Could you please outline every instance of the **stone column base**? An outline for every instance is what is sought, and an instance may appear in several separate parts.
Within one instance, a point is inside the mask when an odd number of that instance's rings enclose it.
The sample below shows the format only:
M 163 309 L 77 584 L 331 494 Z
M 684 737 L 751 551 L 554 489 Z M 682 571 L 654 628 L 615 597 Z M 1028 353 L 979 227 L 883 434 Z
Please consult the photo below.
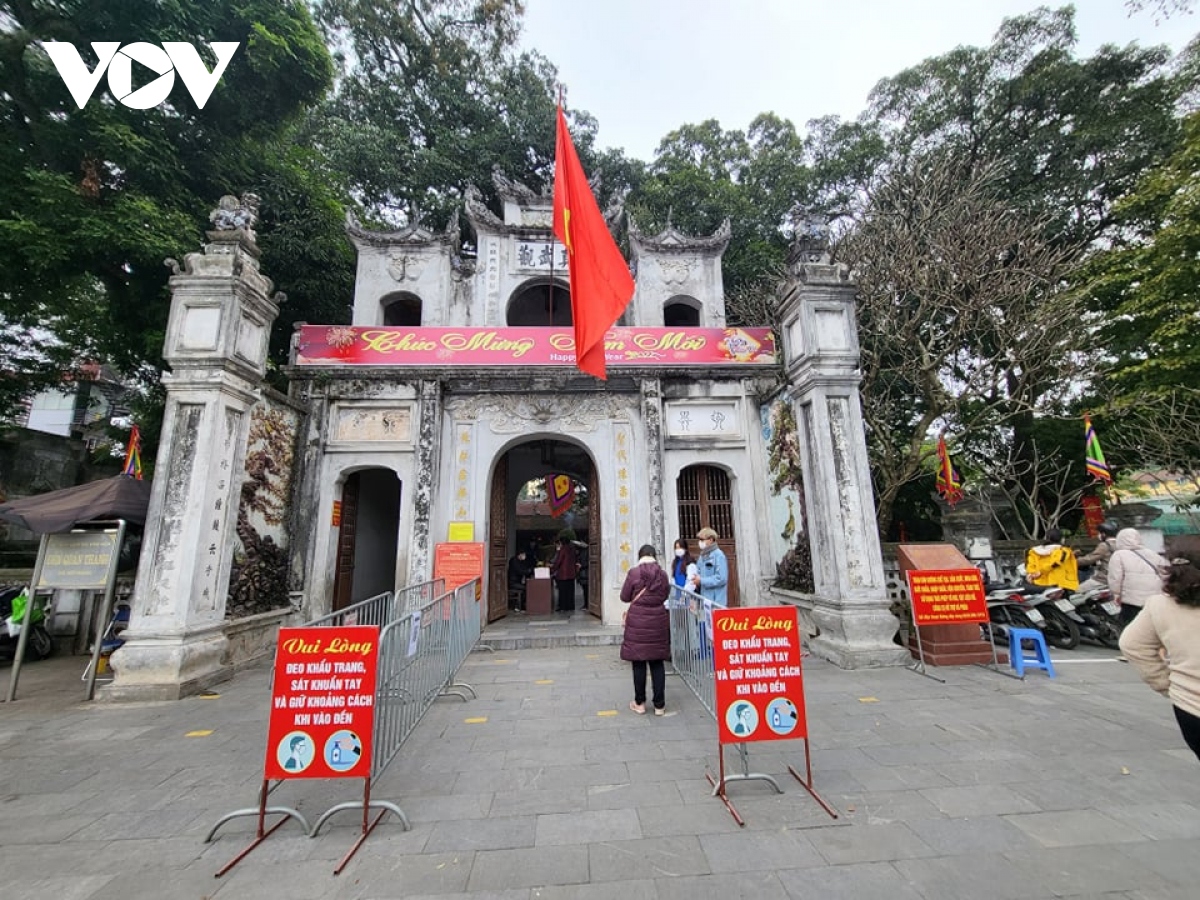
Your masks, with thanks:
M 113 682 L 97 688 L 96 699 L 113 702 L 158 700 L 174 700 L 197 693 L 232 676 L 232 668 L 224 664 L 228 642 L 222 629 L 187 635 L 166 636 L 150 635 L 130 635 L 125 644 L 114 652 L 110 661 L 115 677 Z
M 909 663 L 909 653 L 907 649 L 895 643 L 893 639 L 899 628 L 899 622 L 886 607 L 870 606 L 846 607 L 823 603 L 818 599 L 812 610 L 812 617 L 820 632 L 817 636 L 809 639 L 808 646 L 813 654 L 842 668 L 852 669 L 904 665 Z

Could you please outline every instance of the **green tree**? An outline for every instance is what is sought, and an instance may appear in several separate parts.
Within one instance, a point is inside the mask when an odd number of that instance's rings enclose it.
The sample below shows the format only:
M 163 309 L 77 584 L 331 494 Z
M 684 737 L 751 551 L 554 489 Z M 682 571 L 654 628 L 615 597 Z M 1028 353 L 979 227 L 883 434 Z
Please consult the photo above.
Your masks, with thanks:
M 1045 220 L 1055 239 L 1081 246 L 1106 236 L 1114 226 L 1113 204 L 1132 189 L 1144 170 L 1164 161 L 1176 142 L 1179 127 L 1175 105 L 1190 84 L 1190 76 L 1172 74 L 1168 48 L 1104 45 L 1092 57 L 1077 58 L 1073 7 L 1043 8 L 1005 21 L 988 47 L 960 47 L 883 80 L 872 90 L 869 114 L 883 125 L 893 159 L 939 147 L 952 148 L 971 162 L 1001 166 L 1007 196 Z
M 863 121 L 876 123 L 878 131 L 825 140 L 826 158 L 836 160 L 844 146 L 851 159 L 879 159 L 878 171 L 895 173 L 903 190 L 922 190 L 910 176 L 932 152 L 953 160 L 962 182 L 951 194 L 966 198 L 977 191 L 970 183 L 982 175 L 1007 222 L 1014 216 L 1038 227 L 1020 247 L 1059 252 L 1068 260 L 1120 238 L 1125 227 L 1116 205 L 1146 171 L 1168 157 L 1180 133 L 1175 107 L 1196 81 L 1190 65 L 1172 71 L 1167 49 L 1104 46 L 1088 59 L 1076 56 L 1073 8 L 1043 9 L 1004 22 L 989 47 L 959 47 L 878 83 Z M 895 308 L 873 307 L 867 292 L 861 310 L 864 348 L 876 355 L 864 391 L 866 404 L 881 403 L 870 438 L 883 529 L 889 506 L 922 470 L 930 428 L 935 422 L 963 435 L 988 426 L 1005 454 L 980 453 L 977 478 L 1021 498 L 1026 531 L 1042 527 L 1049 493 L 1075 489 L 1078 449 L 1073 437 L 1061 446 L 1052 445 L 1058 429 L 1045 427 L 1045 417 L 1074 417 L 1064 385 L 1077 392 L 1090 387 L 1096 346 L 1094 322 L 1075 301 L 1071 330 L 1060 329 L 1065 294 L 1050 281 L 1032 277 L 1027 299 L 1001 298 L 996 308 L 1017 303 L 1025 323 L 1047 323 L 1047 331 L 1019 334 L 1014 322 L 998 323 L 986 308 L 991 285 L 980 282 L 977 296 L 958 295 L 946 312 L 954 315 L 952 334 L 968 319 L 961 348 L 970 348 L 972 367 L 994 370 L 998 381 L 985 388 L 958 374 L 962 351 L 949 346 L 920 361 L 913 349 L 932 350 L 920 332 L 909 329 L 931 289 L 953 295 L 966 287 L 953 281 L 961 261 L 923 251 L 924 286 L 895 298 Z M 906 264 L 884 242 L 867 278 L 877 283 L 906 282 Z M 857 216 L 869 215 L 874 196 L 839 187 Z M 1026 373 L 1035 347 L 1058 372 L 1039 364 Z M 1055 277 L 1069 278 L 1073 265 L 1054 266 Z M 872 135 L 885 143 L 882 157 L 875 156 Z M 857 212 L 857 197 L 870 197 L 867 212 Z M 994 260 L 1006 260 L 1002 245 L 993 245 Z M 963 235 L 978 226 L 965 221 Z M 897 511 L 910 522 L 912 511 Z
M 1082 279 L 1102 317 L 1098 330 L 1098 347 L 1102 347 L 1111 364 L 1107 380 L 1107 393 L 1115 399 L 1136 399 L 1165 394 L 1177 386 L 1200 384 L 1200 342 L 1195 314 L 1200 300 L 1200 186 L 1195 173 L 1200 170 L 1200 113 L 1193 113 L 1185 122 L 1178 150 L 1161 166 L 1145 174 L 1136 188 L 1116 207 L 1128 236 L 1127 243 L 1095 256 Z
M 264 196 L 262 243 L 270 256 L 276 223 L 288 248 L 289 268 L 274 272 L 300 308 L 327 286 L 303 281 L 330 262 L 327 244 L 318 239 L 341 214 L 331 193 L 320 188 L 307 154 L 289 136 L 298 115 L 326 91 L 333 75 L 330 57 L 303 3 L 256 0 L 199 2 L 142 0 L 7 0 L 0 4 L 0 120 L 6 136 L 0 148 L 0 315 L 9 371 L 0 388 L 0 409 L 10 412 L 20 399 L 41 386 L 55 383 L 77 363 L 98 357 L 129 373 L 159 363 L 168 304 L 166 259 L 198 248 L 208 213 L 222 194 L 255 191 Z M 241 45 L 204 108 L 199 110 L 179 80 L 166 103 L 149 110 L 130 109 L 112 99 L 103 83 L 83 109 L 77 107 L 41 44 L 54 39 L 75 44 L 90 68 L 96 64 L 90 41 L 147 41 L 186 40 L 206 54 L 206 41 L 237 41 Z M 315 248 L 318 259 L 310 259 L 296 244 Z
M 422 0 L 384 5 L 371 0 L 318 0 L 315 11 L 331 45 L 338 48 L 343 70 L 335 96 L 310 118 L 309 131 L 337 170 L 346 173 L 350 193 L 370 218 L 409 222 L 419 217 L 432 227 L 442 227 L 459 211 L 466 188 L 473 184 L 494 200 L 491 173 L 495 169 L 538 190 L 552 182 L 557 71 L 537 52 L 513 53 L 524 9 L 521 0 Z M 595 121 L 585 113 L 571 113 L 574 139 L 585 164 L 592 163 Z M 623 161 L 610 154 L 608 175 L 618 175 Z
M 732 238 L 722 263 L 727 294 L 733 299 L 727 312 L 734 323 L 762 325 L 762 304 L 754 304 L 755 298 L 769 297 L 783 267 L 792 228 L 791 213 L 808 198 L 809 176 L 804 163 L 804 144 L 792 123 L 769 112 L 756 117 L 747 131 L 725 131 L 715 119 L 681 127 L 663 138 L 645 177 L 629 196 L 629 210 L 642 231 L 654 232 L 670 224 L 688 234 L 703 235 L 715 232 L 727 218 L 731 221 Z

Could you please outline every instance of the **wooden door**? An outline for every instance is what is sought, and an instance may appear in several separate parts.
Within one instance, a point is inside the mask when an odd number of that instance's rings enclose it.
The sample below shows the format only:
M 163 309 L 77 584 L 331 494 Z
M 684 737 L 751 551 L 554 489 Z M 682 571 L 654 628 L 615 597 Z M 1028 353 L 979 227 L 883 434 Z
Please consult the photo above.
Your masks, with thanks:
M 727 473 L 717 467 L 698 465 L 683 469 L 677 480 L 677 489 L 680 536 L 687 538 L 692 549 L 696 553 L 695 536 L 702 527 L 712 527 L 720 536 L 718 543 L 727 558 L 729 568 L 728 605 L 732 607 L 740 605 L 737 571 L 737 547 L 730 482 Z
M 493 476 L 489 505 L 487 622 L 491 622 L 505 617 L 508 613 L 507 576 L 508 550 L 507 527 L 508 523 L 507 494 L 507 455 L 498 459 Z
M 587 611 L 598 618 L 602 615 L 601 544 L 600 493 L 599 479 L 594 464 L 589 475 L 588 492 L 588 591 Z
M 337 542 L 334 595 L 332 610 L 339 611 L 352 603 L 357 513 L 360 479 L 359 474 L 355 473 L 346 478 L 342 490 L 340 520 Z

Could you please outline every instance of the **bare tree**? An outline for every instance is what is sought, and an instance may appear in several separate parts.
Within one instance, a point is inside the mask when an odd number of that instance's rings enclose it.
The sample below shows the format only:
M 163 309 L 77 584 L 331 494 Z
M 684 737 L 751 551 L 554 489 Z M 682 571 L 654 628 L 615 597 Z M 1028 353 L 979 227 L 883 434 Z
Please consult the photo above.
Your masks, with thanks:
M 1035 414 L 1061 404 L 1088 374 L 1089 358 L 1080 352 L 1082 310 L 1077 297 L 1063 289 L 1064 277 L 1076 259 L 1073 250 L 1046 241 L 1044 225 L 1005 202 L 998 170 L 941 152 L 916 158 L 881 176 L 867 191 L 863 207 L 835 251 L 850 266 L 858 283 L 864 405 L 881 529 L 887 530 L 899 490 L 928 472 L 927 461 L 934 451 L 928 439 L 934 426 L 945 426 L 957 433 L 1008 428 L 1014 433 L 1014 453 L 1027 464 L 992 474 L 993 479 L 1032 471 L 1027 463 L 1033 449 L 1027 439 Z
M 1106 408 L 1110 424 L 1108 442 L 1115 456 L 1141 461 L 1148 470 L 1158 473 L 1160 488 L 1169 495 L 1178 509 L 1185 512 L 1199 526 L 1200 514 L 1196 509 L 1200 502 L 1200 389 L 1181 386 L 1161 395 L 1130 400 Z
M 980 498 L 990 510 L 997 533 L 1007 539 L 1029 538 L 1034 539 L 1043 536 L 1047 528 L 1059 525 L 1065 515 L 1079 508 L 1082 496 L 1091 489 L 1089 484 L 1079 482 L 1076 471 L 1080 461 L 1065 456 L 1058 445 L 1047 447 L 1034 440 L 1029 441 L 1021 454 L 1009 428 L 999 434 L 995 443 L 996 454 L 989 457 L 989 484 L 996 489 Z M 1004 498 L 1007 509 L 998 509 L 993 500 L 997 496 Z M 1006 511 L 1015 511 L 1018 515 L 1005 515 Z M 1028 511 L 1029 515 L 1020 515 L 1020 511 Z
M 1126 0 L 1125 5 L 1130 15 L 1147 10 L 1151 11 L 1157 24 L 1177 13 L 1187 15 L 1193 14 L 1196 5 L 1195 0 Z

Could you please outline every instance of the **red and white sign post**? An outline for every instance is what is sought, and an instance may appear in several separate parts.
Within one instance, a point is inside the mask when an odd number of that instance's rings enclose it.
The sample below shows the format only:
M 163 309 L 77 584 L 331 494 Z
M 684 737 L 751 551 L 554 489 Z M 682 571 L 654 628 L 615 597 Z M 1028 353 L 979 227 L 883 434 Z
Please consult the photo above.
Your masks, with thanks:
M 299 778 L 362 778 L 364 787 L 362 835 L 334 871 L 340 872 L 388 809 L 369 822 L 376 673 L 380 632 L 378 626 L 357 626 L 280 628 L 273 675 L 271 707 L 255 840 L 216 874 L 220 877 L 293 816 L 309 831 L 308 824 L 296 810 L 286 807 L 266 807 L 270 782 Z M 265 830 L 266 813 L 283 813 L 283 818 Z M 341 804 L 327 812 L 317 826 L 333 811 L 358 806 Z
M 745 824 L 728 799 L 725 788 L 729 780 L 766 780 L 782 791 L 771 776 L 749 773 L 744 745 L 749 742 L 803 739 L 805 751 L 805 774 L 803 778 L 790 764 L 788 770 L 833 819 L 838 813 L 816 793 L 813 787 L 801 664 L 802 651 L 797 611 L 794 607 L 712 609 L 712 634 L 715 682 L 715 714 L 718 729 L 720 780 L 707 779 L 740 826 Z M 724 745 L 737 744 L 743 763 L 742 775 L 725 775 Z

